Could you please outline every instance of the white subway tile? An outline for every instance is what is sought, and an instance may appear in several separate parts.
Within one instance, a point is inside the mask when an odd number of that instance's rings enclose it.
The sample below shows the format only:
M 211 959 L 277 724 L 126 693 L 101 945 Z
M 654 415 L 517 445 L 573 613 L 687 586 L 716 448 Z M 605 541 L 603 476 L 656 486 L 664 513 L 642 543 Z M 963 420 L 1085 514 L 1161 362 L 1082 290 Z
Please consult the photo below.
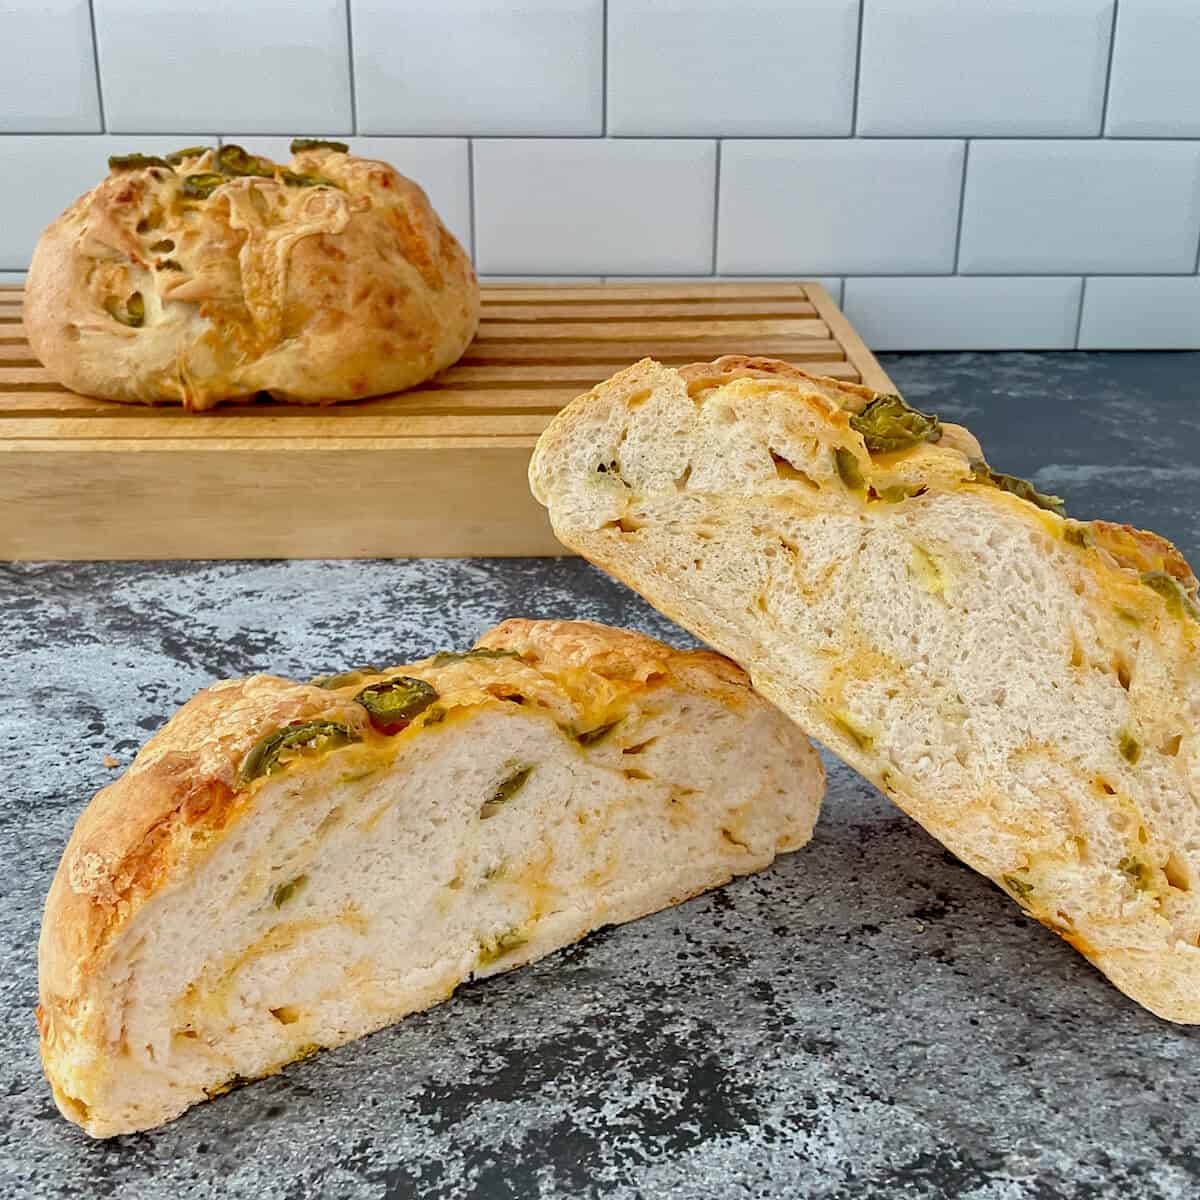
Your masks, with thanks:
M 717 268 L 722 274 L 785 273 L 804 271 L 836 273 L 948 272 L 952 270 L 963 159 L 963 143 L 951 140 L 832 140 L 727 141 L 722 145 Z
M 54 133 L 99 131 L 101 127 L 88 0 L 7 0 L 0 8 L 0 132 Z
M 1080 278 L 1048 277 L 947 277 L 847 278 L 844 311 L 866 342 L 876 350 L 941 350 L 1068 349 L 1073 347 L 1079 310 L 1081 283 Z
M 467 139 L 445 138 L 347 137 L 337 139 L 349 144 L 352 154 L 384 160 L 421 185 L 446 226 L 470 253 L 470 194 Z M 287 162 L 290 157 L 290 137 L 275 137 L 241 133 L 224 135 L 223 141 L 241 144 L 252 152 L 264 154 L 278 162 Z
M 402 5 L 389 0 L 351 0 L 358 128 L 373 134 L 522 135 L 599 135 L 603 130 L 603 0 L 410 0 Z
M 488 273 L 705 273 L 711 269 L 715 158 L 715 143 L 704 141 L 567 139 L 480 140 L 473 145 L 478 268 Z
M 1200 136 L 1200 84 L 1196 67 L 1200 59 L 1200 10 L 1194 0 L 1121 0 L 1118 9 L 1108 104 L 1106 133 L 1119 136 Z
M 1200 226 L 1200 144 L 1165 142 L 1043 141 L 979 141 L 971 144 L 966 180 L 959 269 L 962 273 L 1193 272 Z
M 98 183 L 108 173 L 107 156 L 136 150 L 160 155 L 193 143 L 216 143 L 216 135 L 184 134 L 165 136 L 138 136 L 133 142 L 127 136 L 83 135 L 47 136 L 8 135 L 0 138 L 0 178 L 32 181 L 31 186 L 9 190 L 0 224 L 0 270 L 25 270 L 40 234 L 63 210 Z
M 944 0 L 864 0 L 857 132 L 861 135 L 1063 135 L 1092 136 L 1100 131 L 1114 0 L 990 0 L 949 4 Z
M 618 135 L 696 136 L 845 135 L 851 131 L 859 0 L 808 0 L 803 5 L 764 0 L 608 0 L 608 133 Z
M 106 117 L 110 131 L 166 132 L 196 128 L 237 128 L 267 133 L 348 133 L 352 126 L 345 0 L 258 0 L 250 5 L 236 0 L 212 0 L 202 5 L 192 0 L 95 0 L 96 29 Z
M 1085 289 L 1079 343 L 1080 349 L 1200 349 L 1200 278 L 1195 276 L 1175 277 L 1120 277 L 1088 277 Z

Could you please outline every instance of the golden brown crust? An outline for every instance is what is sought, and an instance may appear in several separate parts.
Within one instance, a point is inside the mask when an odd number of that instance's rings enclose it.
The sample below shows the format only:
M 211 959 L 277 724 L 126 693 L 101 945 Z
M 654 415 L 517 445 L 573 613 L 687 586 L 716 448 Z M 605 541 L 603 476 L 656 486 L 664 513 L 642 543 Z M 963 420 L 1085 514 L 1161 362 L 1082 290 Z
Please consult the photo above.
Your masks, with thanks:
M 478 647 L 516 651 L 521 657 L 435 657 L 386 671 L 361 673 L 341 687 L 330 689 L 267 676 L 219 682 L 189 700 L 141 750 L 126 773 L 95 796 L 80 816 L 63 855 L 45 905 L 39 951 L 39 1023 L 43 1060 L 53 1056 L 57 1045 L 81 1036 L 79 1007 L 104 964 L 107 947 L 163 884 L 188 872 L 253 804 L 257 788 L 239 786 L 239 773 L 248 752 L 260 739 L 288 723 L 320 719 L 348 724 L 359 735 L 371 737 L 367 712 L 353 697 L 371 680 L 402 672 L 431 682 L 445 708 L 493 704 L 518 695 L 550 710 L 556 720 L 587 729 L 611 719 L 636 694 L 668 682 L 705 692 L 732 708 L 767 703 L 754 695 L 742 669 L 711 651 L 679 651 L 643 635 L 585 622 L 510 620 L 480 637 Z
M 1161 572 L 1171 575 L 1190 593 L 1196 593 L 1198 584 L 1190 566 L 1176 547 L 1167 539 L 1151 531 L 1140 530 L 1129 525 L 1098 520 L 1088 522 L 1094 544 L 1108 552 L 1119 566 L 1141 573 L 1150 572 Z
M 690 384 L 708 383 L 712 386 L 719 386 L 738 378 L 778 379 L 783 378 L 802 380 L 813 386 L 814 390 L 836 402 L 840 407 L 849 411 L 858 411 L 878 394 L 867 386 L 814 375 L 786 361 L 761 356 L 725 355 L 712 361 L 689 364 L 678 369 L 680 376 Z
M 298 403 L 329 403 L 409 388 L 457 360 L 473 336 L 478 322 L 478 288 L 469 259 L 438 218 L 420 187 L 385 163 L 325 149 L 301 151 L 269 177 L 233 176 L 203 199 L 184 195 L 183 178 L 215 170 L 212 151 L 186 159 L 178 165 L 115 170 L 51 224 L 38 243 L 27 282 L 25 322 L 32 347 L 54 376 L 77 391 L 126 402 L 179 403 L 194 410 L 263 393 Z M 330 186 L 298 186 L 287 182 L 288 174 L 330 180 Z M 139 296 L 145 314 L 140 324 L 128 324 L 131 296 Z

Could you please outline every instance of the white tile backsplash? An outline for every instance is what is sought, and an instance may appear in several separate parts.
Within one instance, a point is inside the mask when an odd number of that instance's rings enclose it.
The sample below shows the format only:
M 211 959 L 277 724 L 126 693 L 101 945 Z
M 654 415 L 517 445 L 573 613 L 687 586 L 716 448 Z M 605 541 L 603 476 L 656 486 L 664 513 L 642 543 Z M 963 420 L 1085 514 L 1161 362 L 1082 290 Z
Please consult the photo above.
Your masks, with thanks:
M 41 228 L 102 176 L 108 153 L 213 140 L 195 129 L 231 130 L 230 139 L 282 158 L 294 134 L 336 136 L 414 177 L 488 278 L 533 281 L 819 278 L 878 348 L 1053 347 L 1098 347 L 1199 346 L 1200 186 L 1200 0 L 513 0 L 209 0 L 0 0 L 0 167 L 23 182 L 0 203 L 0 280 L 19 280 Z
M 1074 346 L 1081 287 L 1080 278 L 945 277 L 848 278 L 842 307 L 867 344 L 878 350 L 925 350 L 1068 349 Z
M 864 0 L 857 133 L 867 136 L 985 136 L 1096 135 L 1100 130 L 1114 0 L 943 0 Z
M 783 273 L 804 270 L 828 273 L 949 272 L 953 266 L 964 144 L 953 140 L 730 140 L 722 144 L 717 265 L 721 273 Z
M 336 139 L 347 143 L 354 154 L 385 160 L 422 187 L 445 224 L 469 252 L 471 248 L 469 141 L 464 138 L 351 137 Z M 267 136 L 240 133 L 223 135 L 223 141 L 241 144 L 252 152 L 264 154 L 278 162 L 287 162 L 290 157 L 290 137 Z
M 0 133 L 27 132 L 35 133 L 98 132 L 101 127 L 88 0 L 6 0 L 0 8 Z
M 837 136 L 851 133 L 859 0 L 812 0 L 800 5 L 771 0 L 608 0 L 608 132 L 613 135 L 704 136 Z
M 109 131 L 170 132 L 198 128 L 237 128 L 265 133 L 331 134 L 351 132 L 352 122 L 345 0 L 206 0 L 93 0 L 107 124 Z
M 1120 0 L 1117 18 L 1106 132 L 1111 135 L 1142 137 L 1200 137 L 1200 7 L 1195 0 Z
M 351 0 L 359 130 L 372 134 L 541 135 L 599 135 L 602 131 L 603 0 L 406 0 Z
M 711 269 L 715 162 L 715 143 L 706 140 L 484 139 L 474 142 L 474 165 L 477 266 L 482 273 L 706 273 Z
M 1105 273 L 1194 272 L 1200 230 L 1200 143 L 1118 141 L 1004 141 L 973 142 L 967 169 L 959 269 L 962 273 Z
M 1079 338 L 1080 349 L 1200 349 L 1200 278 L 1194 275 L 1183 277 L 1091 277 L 1086 281 Z
M 215 144 L 215 135 L 189 134 L 162 136 L 142 136 L 133 141 L 122 135 L 0 136 L 0 178 L 28 180 L 28 186 L 6 190 L 0 226 L 0 270 L 22 270 L 26 268 L 40 234 L 60 213 L 107 174 L 107 156 L 136 150 L 161 155 L 190 144 L 206 142 Z

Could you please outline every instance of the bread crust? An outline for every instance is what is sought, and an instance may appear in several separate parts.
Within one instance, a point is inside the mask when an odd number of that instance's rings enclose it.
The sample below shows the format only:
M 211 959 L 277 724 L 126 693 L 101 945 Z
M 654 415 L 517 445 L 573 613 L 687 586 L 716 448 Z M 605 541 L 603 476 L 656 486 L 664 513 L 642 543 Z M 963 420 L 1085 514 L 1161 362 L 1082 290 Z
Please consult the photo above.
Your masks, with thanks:
M 965 430 L 943 425 L 941 440 L 896 453 L 871 454 L 849 420 L 877 396 L 869 388 L 815 377 L 787 363 L 742 355 L 675 369 L 644 359 L 567 406 L 544 433 L 530 462 L 530 487 L 549 512 L 559 539 L 644 596 L 655 608 L 747 667 L 758 690 L 877 786 L 970 864 L 997 882 L 1020 906 L 1083 953 L 1126 993 L 1162 1018 L 1200 1024 L 1200 957 L 1195 889 L 1193 814 L 1197 801 L 1190 735 L 1200 692 L 1200 611 L 1195 607 L 1196 577 L 1178 549 L 1156 534 L 1105 521 L 1072 521 L 991 483 L 978 474 L 979 443 Z M 1090 863 L 1055 815 L 1057 804 L 1071 812 L 1073 797 L 1056 783 L 1043 793 L 1045 815 L 1028 816 L 1009 866 L 987 840 L 988 807 L 1006 798 L 979 796 L 972 801 L 907 780 L 860 735 L 830 712 L 818 685 L 763 650 L 748 615 L 730 616 L 711 595 L 712 582 L 688 583 L 684 572 L 668 570 L 663 542 L 641 553 L 633 547 L 646 526 L 673 521 L 675 495 L 688 491 L 691 466 L 672 483 L 644 485 L 609 463 L 602 486 L 580 476 L 586 460 L 603 461 L 641 419 L 640 445 L 669 449 L 681 463 L 692 448 L 684 408 L 728 401 L 752 413 L 758 396 L 751 390 L 720 394 L 719 388 L 743 380 L 775 384 L 762 425 L 783 438 L 794 415 L 796 440 L 810 439 L 828 464 L 831 449 L 848 454 L 861 478 L 855 490 L 833 470 L 819 480 L 797 473 L 760 483 L 750 458 L 734 486 L 738 504 L 762 497 L 784 526 L 830 511 L 850 517 L 872 510 L 918 537 L 924 512 L 953 497 L 970 497 L 973 507 L 988 509 L 997 530 L 1022 529 L 1041 553 L 1061 557 L 1103 646 L 1140 645 L 1152 693 L 1130 692 L 1129 665 L 1116 658 L 1113 703 L 1162 758 L 1164 776 L 1175 780 L 1166 812 L 1137 797 L 1140 745 L 1088 747 L 1099 807 L 1111 805 L 1112 838 L 1131 840 L 1122 862 Z M 1094 868 L 1101 877 L 1091 913 L 1085 902 L 1068 905 L 1055 890 L 1077 851 L 1081 873 Z M 872 652 L 829 646 L 824 649 L 832 676 L 857 670 Z M 1054 730 L 1031 729 L 1031 738 L 1058 753 Z M 1038 856 L 1059 859 L 1041 887 Z M 642 417 L 661 394 L 663 417 Z M 896 487 L 906 497 L 899 503 L 884 502 L 885 492 Z M 709 526 L 713 546 L 733 535 Z M 741 464 L 745 442 L 724 450 Z M 713 522 L 710 511 L 696 507 L 692 520 Z M 1079 924 L 1063 919 L 1063 906 L 1075 908 Z M 661 473 L 669 479 L 680 467 L 674 459 Z M 692 546 L 686 529 L 678 545 Z
M 416 385 L 459 359 L 479 325 L 479 291 L 469 257 L 439 219 L 421 188 L 386 163 L 319 147 L 298 152 L 283 166 L 258 158 L 256 168 L 271 174 L 230 176 L 205 198 L 185 195 L 183 179 L 220 171 L 211 149 L 184 158 L 175 166 L 160 164 L 116 169 L 50 224 L 37 244 L 26 285 L 25 324 L 31 346 L 50 373 L 75 391 L 117 401 L 208 409 L 222 402 L 248 402 L 261 393 L 287 402 L 325 404 L 399 391 Z M 302 187 L 295 179 L 324 181 Z
M 769 708 L 737 665 L 708 650 L 681 651 L 643 635 L 587 622 L 510 620 L 485 633 L 476 644 L 477 649 L 512 652 L 500 657 L 436 656 L 400 667 L 361 669 L 318 686 L 265 675 L 219 682 L 194 696 L 145 744 L 126 773 L 96 795 L 77 820 L 46 899 L 38 953 L 40 1002 L 37 1011 L 41 1057 L 60 1109 L 73 1120 L 88 1124 L 88 1114 L 57 1083 L 69 1076 L 71 1060 L 105 1043 L 104 1017 L 88 1000 L 120 937 L 143 907 L 208 858 L 254 808 L 258 787 L 238 778 L 248 753 L 265 735 L 289 723 L 319 720 L 343 723 L 386 756 L 396 740 L 372 731 L 366 710 L 353 698 L 368 684 L 399 672 L 432 683 L 446 712 L 498 705 L 517 694 L 550 711 L 561 725 L 589 730 L 654 688 L 674 685 L 713 698 L 731 711 L 751 713 Z M 823 788 L 824 772 L 815 753 L 809 751 L 816 796 Z

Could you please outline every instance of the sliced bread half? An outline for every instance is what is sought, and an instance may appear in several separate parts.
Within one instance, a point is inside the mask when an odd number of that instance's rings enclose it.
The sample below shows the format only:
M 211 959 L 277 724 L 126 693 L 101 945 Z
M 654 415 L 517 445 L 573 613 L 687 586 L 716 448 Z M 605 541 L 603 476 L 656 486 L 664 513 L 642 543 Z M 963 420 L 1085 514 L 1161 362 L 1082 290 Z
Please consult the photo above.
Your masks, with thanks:
M 1068 940 L 1132 997 L 1164 1018 L 1200 1023 L 1200 664 L 1195 577 L 1175 548 L 1157 536 L 1114 524 L 1067 520 L 1060 502 L 988 466 L 973 435 L 864 387 L 813 377 L 783 362 L 732 356 L 677 370 L 645 359 L 572 402 L 543 433 L 530 465 L 530 481 L 562 541 L 637 590 L 655 606 L 747 669 L 756 688 L 877 785 L 969 865 L 996 881 L 1025 910 Z
M 449 997 L 461 982 L 523 965 L 604 925 L 632 920 L 762 867 L 809 840 L 824 787 L 820 759 L 791 722 L 752 691 L 742 670 L 709 651 L 678 651 L 643 636 L 587 623 L 511 620 L 487 634 L 474 649 L 384 671 L 372 668 L 302 684 L 264 675 L 216 684 L 189 701 L 142 750 L 124 777 L 99 793 L 79 818 L 46 901 L 39 956 L 41 1053 L 60 1111 L 99 1138 L 159 1125 L 201 1101 L 325 1047 L 344 1043 Z

